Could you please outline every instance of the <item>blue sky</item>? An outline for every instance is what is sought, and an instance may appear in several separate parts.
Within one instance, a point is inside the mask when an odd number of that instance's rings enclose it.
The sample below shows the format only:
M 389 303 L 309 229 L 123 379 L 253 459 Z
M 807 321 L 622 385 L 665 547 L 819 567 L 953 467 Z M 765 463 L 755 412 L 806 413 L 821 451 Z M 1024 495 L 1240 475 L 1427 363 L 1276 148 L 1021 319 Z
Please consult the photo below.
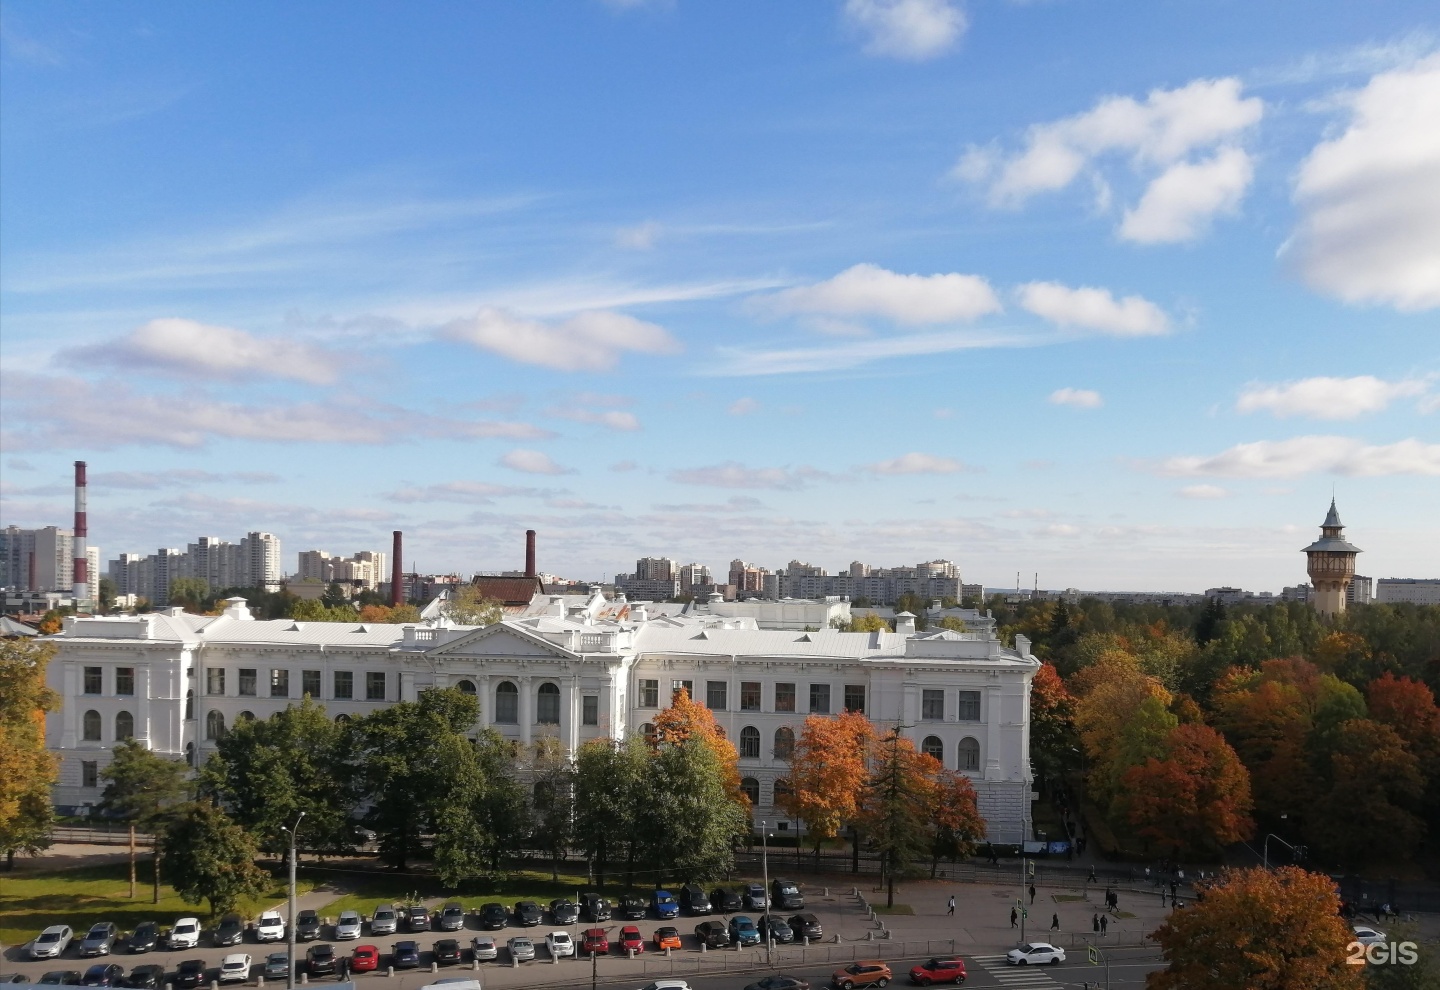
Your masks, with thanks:
M 542 569 L 589 579 L 629 569 L 638 554 L 780 566 L 795 557 L 831 567 L 953 558 L 967 581 L 1064 587 L 1198 590 L 1223 583 L 1272 590 L 1304 579 L 1302 556 L 1335 491 L 1366 575 L 1435 576 L 1440 526 L 1440 18 L 1424 3 L 1152 3 L 847 0 L 798 4 L 598 1 L 538 4 L 4 4 L 0 78 L 0 343 L 3 347 L 3 523 L 68 524 L 70 460 L 91 463 L 90 534 L 105 556 L 266 528 L 294 551 L 386 549 L 391 528 L 406 530 L 409 563 L 430 571 L 519 567 L 524 528 L 539 529 Z

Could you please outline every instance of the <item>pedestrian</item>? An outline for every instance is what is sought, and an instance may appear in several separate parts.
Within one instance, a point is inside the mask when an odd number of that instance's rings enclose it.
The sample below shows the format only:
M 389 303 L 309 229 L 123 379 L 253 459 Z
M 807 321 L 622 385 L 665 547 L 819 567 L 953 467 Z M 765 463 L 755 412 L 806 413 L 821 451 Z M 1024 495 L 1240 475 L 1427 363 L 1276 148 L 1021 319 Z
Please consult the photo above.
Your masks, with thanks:
M 1095 869 L 1092 865 L 1089 872 L 1088 883 L 1094 883 L 1098 881 L 1096 876 Z
M 1099 933 L 1100 929 L 1100 915 L 1096 913 L 1092 915 L 1092 931 L 1095 933 Z
M 948 900 L 948 906 L 947 915 L 953 916 L 955 914 L 956 904 L 956 899 L 952 894 Z
M 1011 927 L 1014 928 L 1018 926 L 1018 908 L 1012 907 L 1010 918 Z
M 1108 916 L 1102 914 L 1099 919 L 1100 923 L 1100 930 L 1103 937 L 1106 934 L 1108 929 Z
M 1054 913 L 1052 916 L 1052 920 L 1050 928 L 1051 931 L 1060 931 L 1060 923 L 1058 917 L 1058 913 Z
M 1035 885 L 1031 883 L 1028 890 L 1029 893 L 1030 903 L 1033 906 L 1036 894 L 1036 890 Z

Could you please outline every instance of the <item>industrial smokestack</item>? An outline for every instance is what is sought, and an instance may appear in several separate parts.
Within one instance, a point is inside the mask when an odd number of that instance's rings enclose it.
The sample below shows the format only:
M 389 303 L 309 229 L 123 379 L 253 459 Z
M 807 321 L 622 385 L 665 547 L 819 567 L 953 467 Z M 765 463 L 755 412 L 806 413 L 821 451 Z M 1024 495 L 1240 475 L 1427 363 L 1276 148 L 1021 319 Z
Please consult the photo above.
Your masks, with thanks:
M 393 531 L 391 587 L 391 606 L 396 607 L 404 603 L 402 551 L 402 531 Z
M 526 530 L 525 578 L 533 578 L 537 577 L 536 562 L 536 530 Z
M 86 491 L 87 487 L 86 474 L 86 462 L 77 460 L 74 464 L 75 472 L 75 495 L 73 551 L 73 584 L 72 593 L 77 611 L 82 601 L 89 599 L 89 577 L 88 572 Z

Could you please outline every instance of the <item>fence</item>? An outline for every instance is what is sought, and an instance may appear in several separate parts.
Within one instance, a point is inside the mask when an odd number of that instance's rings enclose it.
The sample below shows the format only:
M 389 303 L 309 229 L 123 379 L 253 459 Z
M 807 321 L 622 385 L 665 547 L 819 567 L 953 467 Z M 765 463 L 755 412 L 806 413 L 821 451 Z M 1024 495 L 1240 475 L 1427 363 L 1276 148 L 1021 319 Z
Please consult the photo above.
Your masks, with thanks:
M 54 828 L 52 832 L 52 841 L 59 843 L 100 844 L 103 845 L 129 845 L 129 826 L 122 823 L 106 823 L 98 826 L 63 826 Z M 137 831 L 135 839 L 138 848 L 148 848 L 151 842 L 151 835 Z

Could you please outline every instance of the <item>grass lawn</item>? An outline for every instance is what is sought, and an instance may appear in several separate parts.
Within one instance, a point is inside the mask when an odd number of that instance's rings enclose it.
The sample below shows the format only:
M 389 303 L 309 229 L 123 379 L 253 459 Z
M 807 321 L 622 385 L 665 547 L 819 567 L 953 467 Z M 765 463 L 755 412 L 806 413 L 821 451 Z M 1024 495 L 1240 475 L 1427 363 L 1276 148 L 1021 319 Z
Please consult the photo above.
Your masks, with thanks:
M 153 892 L 149 877 L 149 863 L 143 860 L 138 865 L 135 899 L 128 897 L 128 866 L 125 862 L 82 867 L 58 872 L 0 875 L 0 941 L 10 945 L 26 943 L 50 924 L 67 924 L 79 934 L 97 922 L 112 921 L 123 931 L 133 930 L 141 921 L 154 920 L 167 928 L 178 916 L 197 916 L 204 922 L 208 917 L 208 901 L 198 905 L 186 904 L 170 887 L 162 885 L 160 903 L 152 903 Z M 240 913 L 252 916 L 286 895 L 282 881 L 264 895 L 241 906 Z M 309 889 L 309 883 L 296 883 L 299 889 Z
M 888 907 L 881 905 L 871 905 L 876 915 L 900 915 L 913 916 L 915 912 L 912 906 L 898 903 L 892 907 Z

